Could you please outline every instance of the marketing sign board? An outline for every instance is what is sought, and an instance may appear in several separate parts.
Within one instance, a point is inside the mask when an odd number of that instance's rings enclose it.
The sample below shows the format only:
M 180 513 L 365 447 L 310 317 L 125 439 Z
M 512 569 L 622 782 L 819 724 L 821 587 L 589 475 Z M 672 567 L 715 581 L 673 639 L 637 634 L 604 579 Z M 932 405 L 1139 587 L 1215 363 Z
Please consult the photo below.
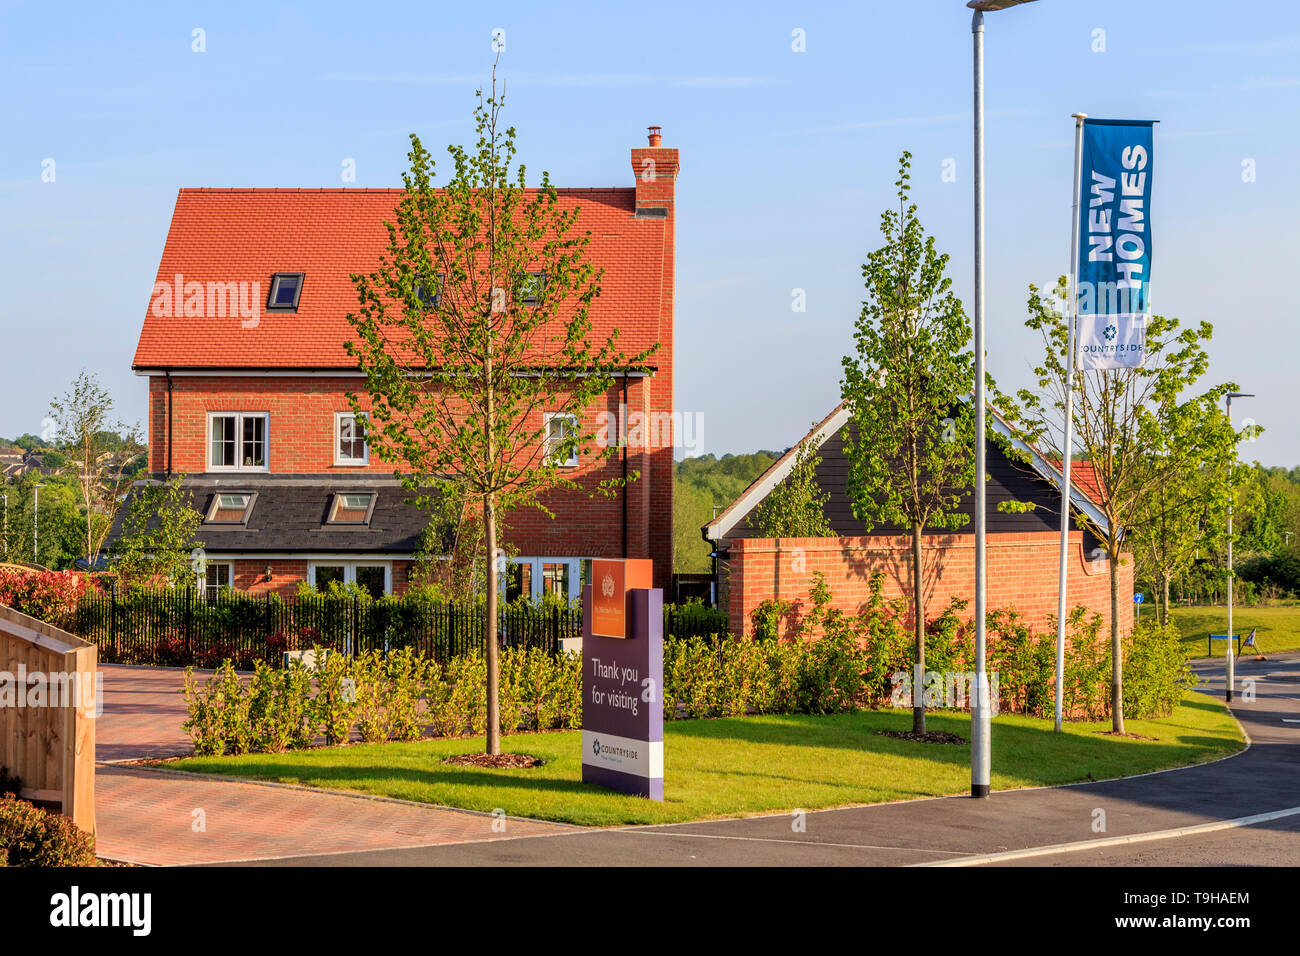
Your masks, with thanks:
M 632 589 L 652 587 L 652 561 L 648 559 L 595 559 L 592 563 L 592 634 L 601 637 L 623 639 L 627 638 L 627 592 Z
M 646 586 L 629 587 L 623 593 L 622 636 L 597 634 L 593 626 L 600 601 L 610 601 L 601 589 L 605 572 L 618 579 L 610 568 L 598 568 L 607 562 L 593 562 L 593 584 L 584 587 L 582 770 L 582 781 L 655 800 L 663 800 L 663 607 L 662 590 L 648 587 L 648 567 L 645 573 Z M 639 583 L 640 569 L 624 568 L 623 580 Z M 609 612 L 605 628 L 613 630 L 614 615 Z
M 1077 365 L 1081 370 L 1141 367 L 1144 359 L 1146 323 L 1150 313 L 1149 292 L 1152 252 L 1150 208 L 1152 191 L 1153 121 L 1084 119 L 1081 166 L 1077 280 Z

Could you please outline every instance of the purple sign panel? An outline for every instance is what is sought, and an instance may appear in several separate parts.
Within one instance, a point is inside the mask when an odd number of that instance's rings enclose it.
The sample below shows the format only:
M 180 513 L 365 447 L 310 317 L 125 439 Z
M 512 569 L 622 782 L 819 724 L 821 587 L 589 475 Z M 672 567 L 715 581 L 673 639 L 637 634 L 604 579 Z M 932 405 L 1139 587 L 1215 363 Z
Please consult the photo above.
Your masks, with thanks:
M 663 708 L 661 696 L 663 681 L 662 589 L 632 589 L 627 591 L 626 639 L 600 637 L 592 634 L 592 587 L 584 586 L 582 774 L 583 781 L 654 800 L 663 800 Z

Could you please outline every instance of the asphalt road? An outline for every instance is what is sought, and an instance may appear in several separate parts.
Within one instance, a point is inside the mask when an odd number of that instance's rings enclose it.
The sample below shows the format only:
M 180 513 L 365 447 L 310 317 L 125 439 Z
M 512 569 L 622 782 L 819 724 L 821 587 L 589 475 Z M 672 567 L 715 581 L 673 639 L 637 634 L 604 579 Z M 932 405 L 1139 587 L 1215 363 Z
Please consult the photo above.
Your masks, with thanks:
M 1254 682 L 1254 700 L 1244 699 L 1242 683 L 1233 709 L 1253 742 L 1248 750 L 1229 758 L 1194 767 L 1093 784 L 994 793 L 988 800 L 952 797 L 809 812 L 798 830 L 791 814 L 675 825 L 577 831 L 496 841 L 272 860 L 262 865 L 351 866 L 824 866 L 980 864 L 982 856 L 1018 851 L 1033 855 L 996 863 L 1022 866 L 1271 865 L 1300 865 L 1300 655 L 1280 655 L 1268 661 L 1238 661 L 1237 680 Z M 1296 811 L 1263 824 L 1149 840 L 1147 835 L 1288 810 Z M 1223 669 L 1220 662 L 1201 662 L 1193 667 L 1206 678 L 1205 693 L 1223 696 Z M 1104 812 L 1105 832 L 1095 831 L 1100 812 Z M 1106 845 L 1121 838 L 1145 842 Z M 1070 853 L 1049 849 L 1072 843 Z

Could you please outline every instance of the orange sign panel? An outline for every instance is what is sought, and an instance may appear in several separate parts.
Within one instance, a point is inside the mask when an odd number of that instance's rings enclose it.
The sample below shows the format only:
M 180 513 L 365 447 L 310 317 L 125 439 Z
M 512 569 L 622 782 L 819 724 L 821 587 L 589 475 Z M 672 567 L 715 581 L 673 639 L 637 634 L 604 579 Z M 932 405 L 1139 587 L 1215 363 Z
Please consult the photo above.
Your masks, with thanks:
M 634 589 L 649 589 L 652 585 L 652 561 L 648 559 L 594 559 L 592 565 L 592 609 L 591 626 L 593 635 L 602 637 L 623 639 L 627 637 L 627 591 Z

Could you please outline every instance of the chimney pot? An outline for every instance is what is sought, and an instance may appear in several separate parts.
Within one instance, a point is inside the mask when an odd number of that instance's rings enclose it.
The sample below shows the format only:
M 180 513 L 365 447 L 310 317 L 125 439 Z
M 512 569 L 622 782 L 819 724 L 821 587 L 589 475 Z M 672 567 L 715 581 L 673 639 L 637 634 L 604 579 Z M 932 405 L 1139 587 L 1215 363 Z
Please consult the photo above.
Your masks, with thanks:
M 661 126 L 648 126 L 648 143 L 650 147 L 659 147 L 661 144 Z

